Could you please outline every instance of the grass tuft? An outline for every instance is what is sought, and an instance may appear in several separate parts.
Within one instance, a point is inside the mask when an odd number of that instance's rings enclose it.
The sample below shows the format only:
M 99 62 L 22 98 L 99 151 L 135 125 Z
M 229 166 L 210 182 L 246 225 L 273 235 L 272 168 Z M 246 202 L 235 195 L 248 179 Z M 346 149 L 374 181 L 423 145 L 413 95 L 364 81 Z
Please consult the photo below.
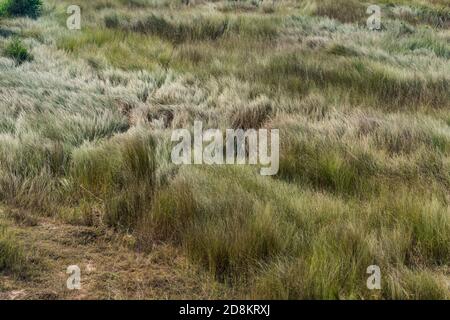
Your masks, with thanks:
M 7 45 L 4 50 L 4 55 L 9 58 L 13 59 L 17 65 L 19 65 L 25 62 L 28 62 L 33 60 L 33 56 L 24 45 L 22 41 L 18 38 L 13 38 Z
M 17 244 L 16 240 L 11 232 L 4 225 L 0 225 L 0 272 L 7 272 L 19 275 L 23 274 L 25 269 L 27 265 L 24 253 L 21 247 Z
M 3 15 L 15 17 L 22 16 L 33 18 L 37 18 L 41 14 L 42 8 L 42 0 L 0 0 L 0 16 Z

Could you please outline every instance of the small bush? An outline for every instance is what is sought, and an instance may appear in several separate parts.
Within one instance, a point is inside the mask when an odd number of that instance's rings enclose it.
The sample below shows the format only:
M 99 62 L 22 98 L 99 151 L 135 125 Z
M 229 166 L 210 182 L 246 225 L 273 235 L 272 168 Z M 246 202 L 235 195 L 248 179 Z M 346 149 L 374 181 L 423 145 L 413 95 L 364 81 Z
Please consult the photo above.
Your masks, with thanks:
M 0 15 L 17 16 L 25 16 L 33 18 L 37 18 L 41 14 L 42 6 L 42 0 L 5 0 L 0 3 Z
M 9 57 L 15 61 L 17 65 L 19 65 L 27 61 L 32 61 L 33 57 L 31 53 L 29 53 L 27 49 L 23 44 L 21 40 L 17 38 L 14 38 L 6 47 L 4 52 L 5 56 Z

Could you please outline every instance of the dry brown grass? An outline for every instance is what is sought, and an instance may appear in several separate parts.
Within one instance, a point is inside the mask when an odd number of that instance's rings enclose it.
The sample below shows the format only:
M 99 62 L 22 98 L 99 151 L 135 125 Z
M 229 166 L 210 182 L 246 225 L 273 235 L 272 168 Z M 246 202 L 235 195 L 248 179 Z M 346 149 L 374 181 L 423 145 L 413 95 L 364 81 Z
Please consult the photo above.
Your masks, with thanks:
M 192 266 L 180 250 L 168 244 L 155 244 L 147 254 L 137 253 L 134 247 L 135 241 L 131 235 L 114 233 L 106 229 L 67 224 L 58 219 L 39 217 L 35 217 L 36 225 L 17 224 L 12 220 L 14 216 L 21 215 L 21 209 L 0 208 L 1 222 L 8 223 L 9 229 L 22 244 L 26 253 L 34 252 L 39 262 L 31 267 L 30 276 L 24 279 L 0 272 L 0 299 L 196 299 L 205 299 L 228 295 L 225 290 L 209 279 L 207 275 Z M 68 276 L 65 271 L 69 265 L 78 265 L 81 270 L 81 290 L 67 290 L 66 283 Z

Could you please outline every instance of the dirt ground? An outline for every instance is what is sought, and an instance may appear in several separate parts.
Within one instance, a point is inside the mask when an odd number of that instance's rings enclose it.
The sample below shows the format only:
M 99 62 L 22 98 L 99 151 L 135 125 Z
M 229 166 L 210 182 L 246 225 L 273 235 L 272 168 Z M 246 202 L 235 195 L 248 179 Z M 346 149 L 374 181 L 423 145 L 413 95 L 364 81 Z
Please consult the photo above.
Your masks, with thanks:
M 25 250 L 30 269 L 25 278 L 9 274 L 0 274 L 0 299 L 201 299 L 214 298 L 224 294 L 218 283 L 211 280 L 202 272 L 190 264 L 180 251 L 167 244 L 155 245 L 151 253 L 139 253 L 134 249 L 132 236 L 119 234 L 110 230 L 68 224 L 54 218 L 28 216 L 18 209 L 0 208 L 0 221 L 8 226 Z M 68 290 L 66 283 L 69 276 L 66 272 L 69 265 L 78 265 L 81 271 L 81 290 Z

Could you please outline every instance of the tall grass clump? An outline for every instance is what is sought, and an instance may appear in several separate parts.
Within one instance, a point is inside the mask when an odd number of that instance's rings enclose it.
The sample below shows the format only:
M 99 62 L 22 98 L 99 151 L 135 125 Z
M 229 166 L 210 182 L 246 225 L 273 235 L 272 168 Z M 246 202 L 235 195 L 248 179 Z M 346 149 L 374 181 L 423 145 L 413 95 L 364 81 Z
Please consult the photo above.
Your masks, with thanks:
M 4 225 L 0 225 L 0 272 L 8 272 L 19 275 L 23 273 L 25 269 L 26 265 L 25 257 L 24 253 L 11 232 Z
M 258 262 L 273 257 L 278 253 L 285 252 L 288 248 L 296 245 L 295 241 L 289 242 L 293 234 L 290 226 L 277 219 L 278 210 L 263 201 L 258 201 L 259 197 L 246 171 L 241 172 L 245 177 L 246 182 L 242 186 L 233 175 L 234 170 L 212 170 L 200 170 L 184 171 L 182 175 L 171 182 L 170 186 L 158 191 L 155 197 L 153 207 L 144 218 L 138 229 L 138 233 L 142 247 L 151 244 L 145 241 L 165 240 L 173 241 L 185 247 L 191 258 L 206 268 L 219 279 L 236 279 L 249 273 L 251 268 L 256 266 Z M 223 175 L 223 183 L 218 183 L 211 177 L 218 177 Z M 227 197 L 210 197 L 214 194 L 227 194 Z
M 123 229 L 127 229 L 134 228 L 141 217 L 150 207 L 156 187 L 156 161 L 155 159 L 156 147 L 154 139 L 150 136 L 144 137 L 135 136 L 123 141 L 120 150 L 122 161 L 122 165 L 119 178 L 119 182 L 114 191 L 108 197 L 106 201 L 105 216 L 106 222 L 110 225 Z
M 136 32 L 155 35 L 175 43 L 179 43 L 187 41 L 212 40 L 215 40 L 221 37 L 226 33 L 229 23 L 229 19 L 220 19 L 201 16 L 193 17 L 192 20 L 181 21 L 171 20 L 163 16 L 158 16 L 154 14 L 145 18 L 130 22 L 129 29 Z
M 394 7 L 394 14 L 404 20 L 412 24 L 427 24 L 435 28 L 448 28 L 450 25 L 450 9 L 445 6 L 435 6 L 431 7 L 422 5 L 414 6 L 402 6 L 398 8 Z
M 180 174 L 155 194 L 152 208 L 143 217 L 137 228 L 137 233 L 140 247 L 144 249 L 156 241 L 170 241 L 183 247 L 192 261 L 202 266 L 218 279 L 239 287 L 238 283 L 245 283 L 246 291 L 256 298 L 297 299 L 354 299 L 387 298 L 400 294 L 405 298 L 418 298 L 447 297 L 440 281 L 440 274 L 422 270 L 424 265 L 434 263 L 437 267 L 447 265 L 450 253 L 446 247 L 449 231 L 448 207 L 440 201 L 423 196 L 420 200 L 411 202 L 407 191 L 390 197 L 385 194 L 375 197 L 371 205 L 354 201 L 345 201 L 333 196 L 298 189 L 292 185 L 273 180 L 269 181 L 258 178 L 249 170 L 222 168 L 180 170 Z M 386 285 L 381 292 L 374 293 L 366 288 L 366 268 L 373 264 L 379 265 L 384 271 L 385 282 L 399 274 L 406 279 L 396 283 L 397 288 Z M 414 287 L 409 280 L 408 275 L 419 275 L 422 280 Z
M 185 43 L 191 41 L 215 41 L 227 36 L 244 36 L 250 39 L 273 39 L 278 33 L 278 29 L 276 25 L 278 21 L 274 19 L 255 17 L 240 17 L 236 18 L 225 16 L 213 16 L 197 15 L 183 18 L 178 20 L 161 15 L 157 15 L 153 14 L 143 18 L 131 19 L 117 14 L 105 15 L 104 22 L 108 28 L 117 28 L 141 33 L 154 35 L 171 42 L 175 44 Z
M 8 135 L 2 135 L 0 138 L 0 171 L 2 171 L 0 178 L 0 199 L 11 204 L 26 207 L 31 207 L 37 211 L 42 211 L 51 212 L 57 203 L 61 200 L 60 196 L 64 193 L 63 177 L 68 170 L 68 150 L 64 146 L 59 143 L 46 140 L 34 135 L 24 135 L 20 140 Z
M 22 41 L 18 38 L 13 38 L 7 45 L 4 50 L 4 55 L 9 58 L 13 59 L 17 65 L 19 65 L 25 62 L 33 60 L 33 56 L 24 45 Z
M 364 150 L 338 143 L 333 137 L 322 139 L 315 139 L 309 136 L 305 136 L 294 138 L 291 135 L 291 140 L 285 144 L 285 147 L 280 156 L 280 164 L 279 177 L 288 181 L 297 183 L 315 188 L 319 190 L 324 189 L 344 195 L 350 195 L 363 194 L 370 191 L 371 177 L 376 173 L 377 165 L 375 159 Z M 372 185 L 371 192 L 375 191 Z
M 394 67 L 387 67 L 379 63 L 357 57 L 350 59 L 346 57 L 327 56 L 320 59 L 316 56 L 290 54 L 272 57 L 267 65 L 250 75 L 256 77 L 264 75 L 264 81 L 273 86 L 283 85 L 286 89 L 295 91 L 304 90 L 309 87 L 329 88 L 330 86 L 340 90 L 345 90 L 346 94 L 354 101 L 366 100 L 372 104 L 376 103 L 378 107 L 394 107 L 398 109 L 423 105 L 435 108 L 441 108 L 448 105 L 450 100 L 450 81 L 443 75 L 418 75 L 413 72 L 400 70 Z M 297 83 L 300 87 L 291 86 L 291 82 Z
M 366 8 L 357 0 L 322 0 L 318 1 L 314 1 L 312 5 L 314 14 L 320 16 L 325 16 L 346 23 L 358 22 L 365 17 L 365 12 Z
M 247 106 L 239 106 L 238 110 L 233 110 L 232 120 L 231 118 L 232 123 L 231 124 L 233 128 L 244 129 L 257 129 L 261 127 L 270 117 L 273 111 L 273 106 L 271 101 L 266 97 L 259 97 L 257 100 L 253 101 Z
M 155 158 L 156 148 L 154 139 L 150 134 L 135 133 L 130 135 L 120 136 L 107 142 L 95 144 L 90 143 L 82 146 L 74 151 L 71 172 L 74 182 L 80 193 L 79 197 L 87 197 L 94 201 L 100 201 L 104 208 L 104 221 L 115 228 L 128 230 L 133 228 L 143 213 L 150 208 L 151 201 L 156 187 L 156 162 Z

